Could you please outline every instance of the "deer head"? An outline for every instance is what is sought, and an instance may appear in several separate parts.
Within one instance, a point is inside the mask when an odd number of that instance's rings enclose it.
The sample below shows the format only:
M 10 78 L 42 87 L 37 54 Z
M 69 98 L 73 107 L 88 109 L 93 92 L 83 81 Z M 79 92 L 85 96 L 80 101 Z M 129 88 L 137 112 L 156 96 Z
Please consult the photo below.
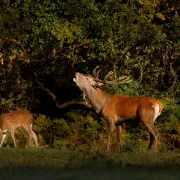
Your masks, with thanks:
M 129 80 L 129 79 L 127 76 L 123 76 L 117 79 L 111 80 L 109 80 L 110 76 L 112 79 L 112 75 L 116 74 L 112 71 L 108 72 L 103 80 L 99 79 L 99 74 L 101 70 L 96 70 L 100 67 L 98 66 L 94 68 L 93 72 L 93 76 L 90 76 L 82 74 L 78 72 L 76 72 L 75 76 L 77 77 L 72 79 L 74 80 L 72 81 L 76 82 L 77 86 L 83 91 L 91 86 L 92 87 L 96 89 L 96 88 L 100 88 L 102 86 L 106 84 L 111 85 L 116 85 L 128 83 L 132 81 L 133 80 Z

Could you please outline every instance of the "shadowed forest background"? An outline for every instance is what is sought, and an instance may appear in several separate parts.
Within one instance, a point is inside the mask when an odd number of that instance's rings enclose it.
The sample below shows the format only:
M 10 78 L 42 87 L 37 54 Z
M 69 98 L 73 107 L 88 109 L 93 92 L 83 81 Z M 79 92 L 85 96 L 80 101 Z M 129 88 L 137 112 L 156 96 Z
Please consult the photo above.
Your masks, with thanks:
M 62 148 L 74 149 L 78 148 L 95 150 L 100 149 L 105 149 L 106 135 L 107 128 L 103 119 L 92 110 L 83 105 L 76 104 L 62 108 L 61 104 L 77 99 L 82 98 L 82 94 L 73 81 L 74 74 L 78 71 L 87 74 L 92 74 L 92 70 L 97 66 L 101 66 L 102 70 L 99 77 L 104 78 L 105 74 L 111 70 L 115 71 L 118 76 L 126 75 L 133 80 L 131 83 L 119 86 L 104 86 L 104 90 L 111 94 L 115 93 L 132 96 L 139 95 L 150 96 L 159 99 L 164 104 L 164 109 L 161 115 L 157 120 L 155 124 L 160 134 L 159 146 L 158 147 L 160 151 L 171 150 L 177 150 L 180 146 L 180 94 L 179 90 L 180 62 L 180 2 L 177 0 L 157 0 L 155 1 L 147 0 L 46 0 L 42 1 L 32 0 L 2 0 L 0 3 L 0 69 L 0 113 L 3 114 L 16 109 L 27 109 L 38 115 L 34 128 L 37 133 L 40 146 L 63 149 Z M 149 141 L 149 134 L 141 124 L 137 125 L 131 123 L 124 125 L 122 143 L 126 148 L 132 151 L 146 149 Z M 17 139 L 20 147 L 24 147 L 26 143 L 26 131 L 23 135 L 17 132 Z M 3 146 L 13 146 L 12 140 L 8 141 Z M 117 145 L 112 145 L 112 150 L 117 150 Z M 56 99 L 52 98 L 52 92 Z M 111 143 L 115 144 L 115 140 Z

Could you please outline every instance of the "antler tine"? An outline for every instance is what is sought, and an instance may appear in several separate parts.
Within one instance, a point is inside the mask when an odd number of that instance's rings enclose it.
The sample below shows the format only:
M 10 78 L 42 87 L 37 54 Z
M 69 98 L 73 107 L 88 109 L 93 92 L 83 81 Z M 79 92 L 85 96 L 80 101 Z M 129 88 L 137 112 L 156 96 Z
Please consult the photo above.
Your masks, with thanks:
M 106 75 L 104 79 L 104 80 L 99 79 L 98 77 L 101 70 L 97 70 L 99 71 L 96 70 L 101 66 L 96 66 L 93 70 L 93 75 L 96 81 L 101 82 L 103 84 L 115 85 L 128 83 L 132 81 L 133 80 L 128 80 L 130 79 L 126 76 L 123 76 L 117 79 L 113 80 L 107 80 L 108 78 L 114 74 L 116 74 L 112 71 L 109 71 Z
M 128 80 L 130 79 L 126 76 L 122 76 L 124 77 L 121 77 L 118 79 L 110 81 L 105 81 L 104 83 L 106 84 L 115 85 L 128 83 L 132 81 L 133 80 Z
M 109 77 L 113 75 L 115 73 L 113 71 L 109 71 L 106 75 L 104 79 L 105 82 Z
M 129 77 L 126 76 L 122 76 L 121 78 L 120 76 L 118 80 L 122 80 Z
M 96 77 L 98 80 L 99 74 L 101 70 L 99 70 L 100 71 L 97 71 Z
M 96 72 L 96 70 L 101 66 L 96 66 L 93 70 L 93 76 L 96 77 L 97 77 L 97 74 L 98 76 L 100 71 Z
M 125 76 L 121 77 L 118 79 L 119 84 L 123 84 L 131 82 L 132 80 L 129 79 L 129 77 Z

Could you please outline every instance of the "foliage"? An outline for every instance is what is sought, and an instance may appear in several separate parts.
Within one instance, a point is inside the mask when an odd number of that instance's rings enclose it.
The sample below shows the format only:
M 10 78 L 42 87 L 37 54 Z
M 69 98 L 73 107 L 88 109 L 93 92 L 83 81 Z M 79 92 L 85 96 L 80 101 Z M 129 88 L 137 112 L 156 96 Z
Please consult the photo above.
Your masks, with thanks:
M 164 146 L 165 150 L 167 148 L 173 150 L 178 149 L 179 147 L 180 138 L 179 140 L 180 130 L 180 119 L 179 104 L 178 104 L 174 101 L 171 99 L 168 98 L 164 100 L 164 104 L 165 108 L 163 113 L 162 115 L 162 119 L 160 120 L 159 127 L 160 132 L 161 136 L 161 146 L 164 142 Z
M 98 2 L 91 0 L 80 2 L 76 0 L 64 2 L 60 1 L 52 2 L 48 0 L 41 2 L 19 0 L 14 2 L 8 1 L 2 3 L 0 21 L 2 34 L 0 38 L 1 46 L 1 61 L 2 67 L 12 71 L 12 67 L 19 62 L 29 63 L 30 68 L 38 74 L 38 77 L 48 76 L 52 73 L 54 73 L 55 82 L 59 82 L 55 76 L 67 74 L 63 69 L 67 71 L 67 67 L 76 68 L 80 65 L 86 71 L 97 64 L 102 64 L 106 69 L 113 68 L 120 74 L 130 74 L 141 83 L 142 89 L 151 83 L 150 90 L 167 91 L 171 85 L 171 93 L 177 91 L 177 80 L 179 51 L 179 11 L 172 4 L 167 1 L 142 1 L 138 0 L 120 1 L 108 1 Z
M 105 147 L 107 139 L 107 126 L 104 120 L 100 116 L 95 114 L 96 113 L 92 111 L 86 112 L 82 110 L 76 110 L 72 109 L 66 112 L 63 117 L 59 118 L 51 118 L 47 116 L 43 115 L 39 115 L 37 119 L 35 120 L 33 128 L 37 134 L 40 147 L 53 148 L 63 150 L 76 150 L 78 149 L 94 151 L 105 151 Z M 170 99 L 163 99 L 164 110 L 155 123 L 155 126 L 158 130 L 160 135 L 158 145 L 158 152 L 166 152 L 167 150 L 171 150 L 175 151 L 179 149 L 180 140 L 179 136 L 180 132 L 180 124 L 179 120 L 180 116 L 179 111 L 179 105 L 175 103 Z M 124 146 L 124 150 L 131 153 L 141 151 L 143 152 L 147 150 L 149 142 L 149 134 L 143 124 L 142 124 L 137 121 L 130 121 L 123 124 L 123 128 L 121 140 L 120 145 Z M 17 142 L 19 147 L 23 147 L 27 146 L 28 138 L 26 131 L 20 129 L 16 131 L 16 136 Z M 110 147 L 112 152 L 118 152 L 119 146 L 117 142 L 116 135 L 116 129 L 115 129 Z M 3 145 L 5 147 L 15 147 L 9 134 L 8 137 Z

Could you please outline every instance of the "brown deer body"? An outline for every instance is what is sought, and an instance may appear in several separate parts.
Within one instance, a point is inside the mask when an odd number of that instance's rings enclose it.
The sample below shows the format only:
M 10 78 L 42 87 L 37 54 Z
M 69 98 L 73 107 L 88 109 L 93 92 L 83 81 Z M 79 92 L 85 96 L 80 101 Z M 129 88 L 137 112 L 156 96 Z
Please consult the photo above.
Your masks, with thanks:
M 36 147 L 38 147 L 37 135 L 35 133 L 32 129 L 32 125 L 34 120 L 32 113 L 26 110 L 16 110 L 18 111 L 13 111 L 9 113 L 5 114 L 1 116 L 0 117 L 0 130 L 2 133 L 2 139 L 1 141 L 0 148 L 2 147 L 4 140 L 6 136 L 7 132 L 10 132 L 12 138 L 14 143 L 14 146 L 17 147 L 17 145 L 15 139 L 14 133 L 15 129 L 22 127 L 23 128 L 26 130 L 29 136 L 29 145 L 30 145 L 32 141 L 32 137 L 34 139 Z
M 100 80 L 98 77 L 99 71 L 97 74 L 94 69 L 93 74 L 96 77 L 87 76 L 77 72 L 75 75 L 77 77 L 73 79 L 76 83 L 78 87 L 82 90 L 86 99 L 90 102 L 92 106 L 96 111 L 96 112 L 101 114 L 106 121 L 108 126 L 107 150 L 108 152 L 112 134 L 115 126 L 117 126 L 117 134 L 118 140 L 120 143 L 121 131 L 121 124 L 125 121 L 130 119 L 139 118 L 141 122 L 145 125 L 150 134 L 150 138 L 149 149 L 155 150 L 157 145 L 158 139 L 158 133 L 154 126 L 154 122 L 161 112 L 163 108 L 162 104 L 158 100 L 148 97 L 138 96 L 132 97 L 116 95 L 111 95 L 104 92 L 100 87 L 105 84 L 111 84 L 109 85 L 118 84 L 122 84 L 130 82 L 127 77 L 123 77 L 119 79 L 115 80 L 107 81 L 107 80 L 113 73 L 111 72 L 107 74 L 104 80 Z

